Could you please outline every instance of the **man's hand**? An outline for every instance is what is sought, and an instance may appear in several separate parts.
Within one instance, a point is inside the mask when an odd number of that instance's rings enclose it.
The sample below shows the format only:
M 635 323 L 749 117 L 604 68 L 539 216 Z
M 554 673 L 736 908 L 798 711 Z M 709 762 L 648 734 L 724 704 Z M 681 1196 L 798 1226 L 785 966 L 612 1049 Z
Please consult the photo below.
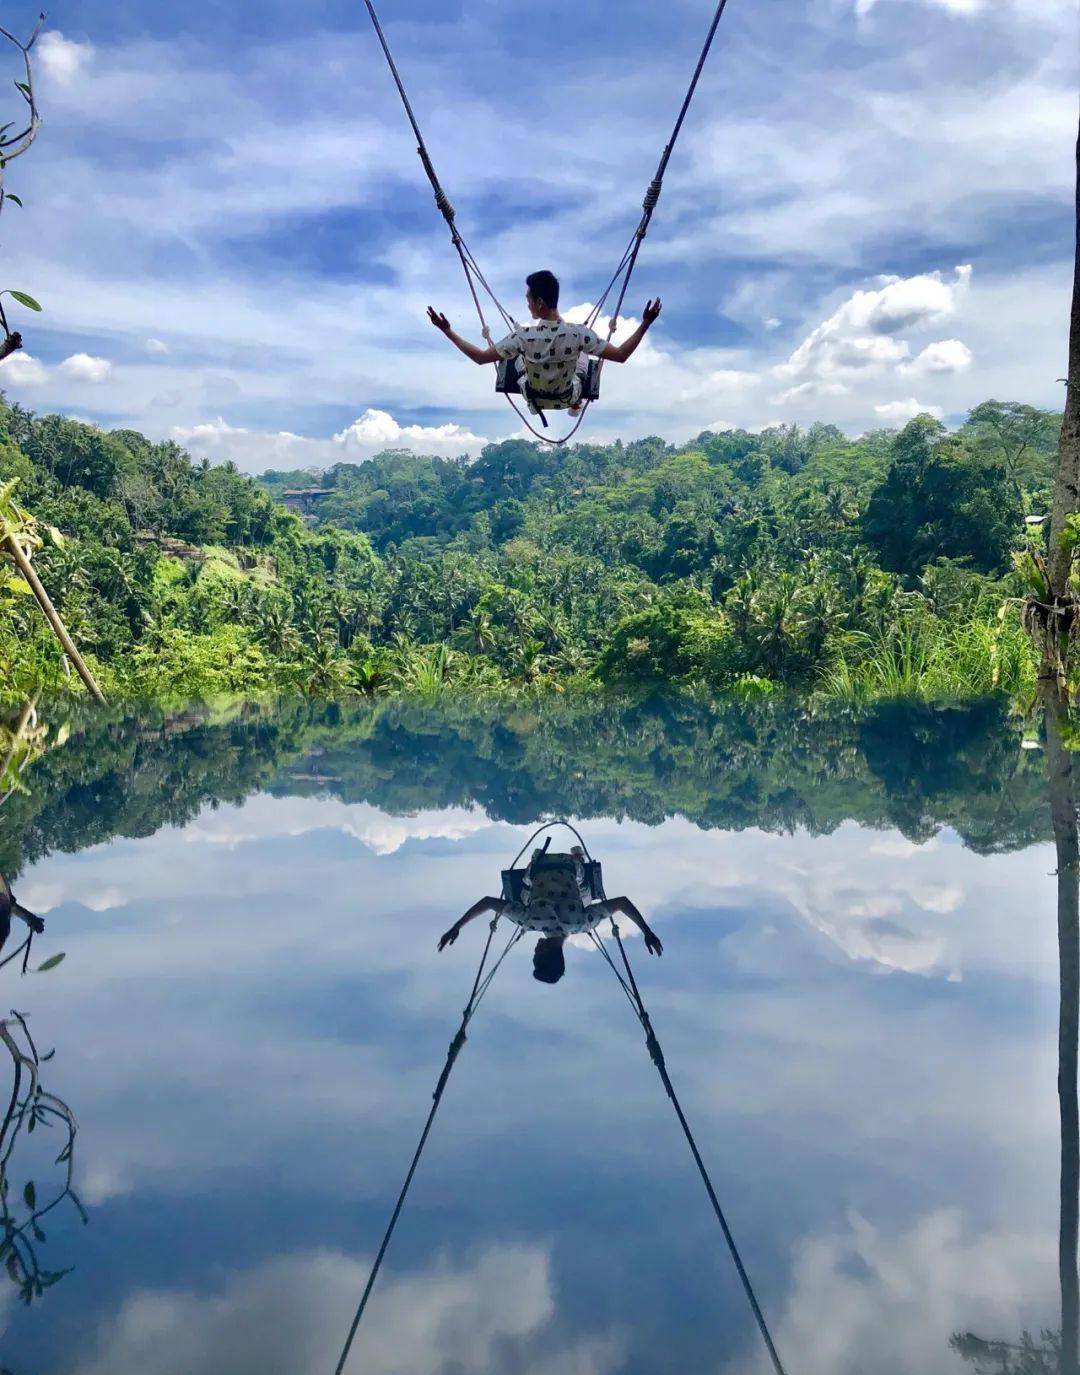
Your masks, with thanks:
M 438 949 L 440 952 L 448 946 L 453 944 L 456 940 L 459 934 L 459 929 L 456 924 L 443 934 L 438 943 Z
M 445 334 L 449 335 L 451 331 L 451 325 L 446 315 L 435 310 L 434 307 L 429 306 L 427 312 L 430 322 L 438 329 Z
M 663 947 L 659 938 L 650 929 L 646 928 L 642 931 L 647 951 L 659 957 L 663 952 Z
M 660 315 L 662 308 L 662 303 L 660 298 L 656 298 L 648 301 L 643 309 L 642 318 L 643 323 L 647 326 L 651 326 Z

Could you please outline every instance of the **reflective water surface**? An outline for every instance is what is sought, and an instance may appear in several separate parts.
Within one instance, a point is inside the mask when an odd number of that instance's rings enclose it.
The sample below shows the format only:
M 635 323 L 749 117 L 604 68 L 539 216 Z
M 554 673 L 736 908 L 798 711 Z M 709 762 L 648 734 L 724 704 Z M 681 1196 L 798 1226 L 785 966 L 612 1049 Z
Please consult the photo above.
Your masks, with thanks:
M 437 936 L 479 896 L 499 892 L 499 874 L 540 818 L 570 815 L 603 865 L 608 894 L 628 893 L 665 943 L 658 960 L 628 933 L 628 948 L 669 1064 L 790 1375 L 967 1371 L 954 1334 L 1010 1341 L 1058 1329 L 1058 961 L 1054 852 L 1041 749 L 999 704 L 847 713 L 682 702 L 499 708 L 375 706 L 342 711 L 301 705 L 84 719 L 29 767 L 0 812 L 0 863 L 18 903 L 45 919 L 23 976 L 21 957 L 0 969 L 5 1007 L 19 1009 L 37 1048 L 41 1086 L 78 1119 L 71 1196 L 20 1232 L 26 1218 L 66 1190 L 63 1119 L 24 1128 L 4 1164 L 7 1279 L 0 1290 L 0 1366 L 21 1375 L 330 1375 L 427 1109 L 484 940 L 482 921 L 439 955 Z M 756 1375 L 771 1368 L 690 1156 L 627 1003 L 597 952 L 575 937 L 560 984 L 534 981 L 527 944 L 506 962 L 472 1026 L 347 1369 L 379 1375 L 656 1375 L 688 1371 Z M 3 959 L 27 933 L 14 916 Z M 25 1293 L 28 1266 L 53 1279 Z

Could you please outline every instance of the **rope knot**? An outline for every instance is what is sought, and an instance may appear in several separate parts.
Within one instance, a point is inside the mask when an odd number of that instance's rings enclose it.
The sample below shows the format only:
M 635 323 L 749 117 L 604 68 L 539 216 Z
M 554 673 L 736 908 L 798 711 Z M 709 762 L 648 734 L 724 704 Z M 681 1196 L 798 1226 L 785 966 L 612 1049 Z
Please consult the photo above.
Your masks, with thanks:
M 435 192 L 435 204 L 448 222 L 452 223 L 455 217 L 455 209 L 440 185 Z
M 657 204 L 662 188 L 662 177 L 656 177 L 650 184 L 646 192 L 643 202 L 643 208 L 647 214 L 651 214 Z

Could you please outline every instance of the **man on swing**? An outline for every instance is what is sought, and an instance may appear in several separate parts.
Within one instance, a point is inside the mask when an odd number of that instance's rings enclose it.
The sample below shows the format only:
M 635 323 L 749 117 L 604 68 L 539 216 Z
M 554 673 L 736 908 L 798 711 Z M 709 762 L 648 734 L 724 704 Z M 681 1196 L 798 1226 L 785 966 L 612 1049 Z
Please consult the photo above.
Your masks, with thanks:
M 517 379 L 531 411 L 538 415 L 546 409 L 566 409 L 573 415 L 579 414 L 582 404 L 582 390 L 587 364 L 583 355 L 592 355 L 609 362 L 626 363 L 662 310 L 660 298 L 646 302 L 639 327 L 619 346 L 605 341 L 588 325 L 566 323 L 558 313 L 560 286 L 556 276 L 544 269 L 526 277 L 526 305 L 535 324 L 520 326 L 493 346 L 481 348 L 462 338 L 452 328 L 447 317 L 429 306 L 428 319 L 465 355 L 480 365 L 516 359 Z
M 648 952 L 661 956 L 663 945 L 631 900 L 625 896 L 595 900 L 583 848 L 574 845 L 569 855 L 548 855 L 546 846 L 533 852 L 518 899 L 483 897 L 439 938 L 439 951 L 454 943 L 464 926 L 481 915 L 504 916 L 525 930 L 540 934 L 534 951 L 533 970 L 535 979 L 551 984 L 558 982 L 565 972 L 564 943 L 569 935 L 591 932 L 603 920 L 625 915 L 642 933 Z

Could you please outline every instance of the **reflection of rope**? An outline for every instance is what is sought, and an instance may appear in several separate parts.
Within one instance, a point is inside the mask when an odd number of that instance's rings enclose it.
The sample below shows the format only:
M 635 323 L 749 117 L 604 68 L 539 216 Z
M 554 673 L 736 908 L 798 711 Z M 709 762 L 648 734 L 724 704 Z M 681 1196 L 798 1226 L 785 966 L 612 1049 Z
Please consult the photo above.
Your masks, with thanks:
M 430 1133 L 442 1098 L 458 1055 L 465 1043 L 467 1027 L 499 968 L 513 947 L 525 933 L 524 927 L 516 927 L 491 969 L 485 974 L 485 968 L 499 918 L 497 913 L 491 923 L 471 992 L 458 1029 L 450 1044 L 445 1062 L 434 1092 L 432 1105 L 353 1319 L 334 1375 L 341 1375 L 368 1302 Z
M 777 1375 L 786 1374 L 746 1269 L 692 1132 L 670 1079 L 662 1049 L 655 1034 L 629 961 L 618 926 L 612 917 L 612 928 L 625 970 L 625 979 L 594 930 L 588 933 L 593 943 L 604 957 L 627 997 L 645 1033 L 647 1048 L 678 1118 L 726 1241 L 738 1274 Z
M 568 821 L 564 819 L 555 819 L 544 824 L 535 830 L 519 851 L 509 867 L 515 868 L 529 846 L 541 835 L 546 831 L 558 826 L 564 826 L 572 832 L 579 842 L 587 858 L 591 861 L 592 857 L 584 840 L 579 831 Z
M 607 343 L 613 337 L 638 256 L 662 190 L 663 179 L 711 49 L 727 0 L 718 0 L 715 12 L 670 137 L 662 152 L 655 174 L 646 191 L 642 204 L 642 215 L 616 270 L 587 320 L 590 327 L 595 324 L 609 295 L 622 276 L 622 282 L 617 301 L 609 321 Z M 450 229 L 452 243 L 459 257 L 480 322 L 483 335 L 490 345 L 493 341 L 474 285 L 474 278 L 487 294 L 511 331 L 519 328 L 484 277 L 456 225 L 456 212 L 440 183 L 401 77 L 391 53 L 372 0 L 364 0 L 417 143 L 417 152 L 433 190 L 436 205 Z M 509 404 L 536 439 L 555 446 L 566 444 L 577 432 L 591 403 L 588 399 L 583 402 L 575 423 L 568 433 L 558 438 L 551 438 L 535 428 L 508 393 Z

